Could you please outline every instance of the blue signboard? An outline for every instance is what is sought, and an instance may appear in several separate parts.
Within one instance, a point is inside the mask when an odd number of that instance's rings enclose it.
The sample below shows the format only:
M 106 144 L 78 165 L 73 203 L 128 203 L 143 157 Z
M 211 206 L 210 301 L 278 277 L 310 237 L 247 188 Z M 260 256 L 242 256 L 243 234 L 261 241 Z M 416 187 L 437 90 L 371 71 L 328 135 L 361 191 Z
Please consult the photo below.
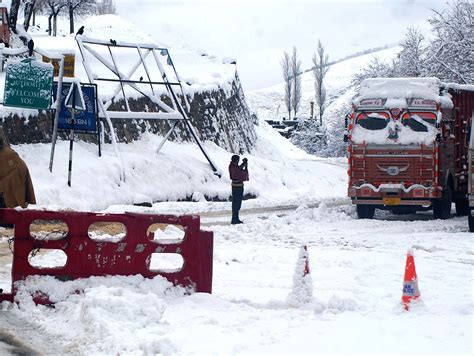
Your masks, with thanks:
M 96 86 L 88 84 L 81 84 L 81 88 L 86 108 L 85 112 L 77 110 L 75 112 L 74 124 L 72 121 L 71 109 L 66 108 L 65 100 L 70 90 L 71 83 L 62 83 L 61 103 L 61 107 L 59 115 L 58 128 L 60 130 L 68 130 L 73 129 L 78 132 L 93 133 L 97 133 L 97 116 L 96 93 Z M 54 83 L 53 90 L 54 99 L 56 100 L 57 90 L 57 83 Z

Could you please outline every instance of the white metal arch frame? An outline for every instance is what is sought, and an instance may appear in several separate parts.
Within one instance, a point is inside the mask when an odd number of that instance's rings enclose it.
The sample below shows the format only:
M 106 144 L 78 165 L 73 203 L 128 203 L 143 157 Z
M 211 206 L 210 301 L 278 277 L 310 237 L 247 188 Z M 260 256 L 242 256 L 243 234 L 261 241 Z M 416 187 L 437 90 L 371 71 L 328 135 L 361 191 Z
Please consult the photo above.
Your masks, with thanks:
M 85 71 L 91 84 L 97 84 L 100 91 L 100 83 L 117 83 L 111 97 L 104 101 L 99 99 L 99 116 L 105 119 L 109 127 L 115 152 L 122 165 L 122 175 L 125 180 L 123 163 L 117 147 L 117 142 L 111 119 L 136 119 L 159 120 L 169 120 L 174 122 L 157 149 L 157 154 L 182 119 L 212 168 L 213 172 L 220 177 L 220 172 L 200 141 L 189 119 L 188 113 L 190 109 L 189 102 L 184 92 L 182 83 L 167 49 L 151 44 L 126 43 L 113 40 L 107 41 L 89 38 L 82 35 L 77 35 L 76 40 L 80 50 Z M 131 111 L 128 102 L 129 98 L 125 92 L 127 87 L 147 98 L 159 108 L 159 112 L 137 112 Z M 112 49 L 117 48 L 137 53 L 137 60 L 127 73 L 121 72 Z M 112 77 L 99 77 L 92 70 L 88 55 L 94 58 L 107 69 L 107 73 L 112 73 Z M 115 111 L 110 109 L 115 99 L 119 96 L 123 96 L 126 111 Z M 161 61 L 163 56 L 167 59 L 167 64 L 172 67 L 174 78 L 169 78 Z M 165 95 L 171 99 L 171 106 L 161 100 L 158 87 L 165 88 Z M 145 77 L 141 76 L 139 80 L 133 79 L 138 69 L 142 70 Z M 152 64 L 157 66 L 152 69 L 146 60 L 151 54 Z M 153 80 L 154 72 L 158 69 L 160 80 Z M 108 55 L 98 52 L 105 47 L 107 48 Z M 150 91 L 142 89 L 143 85 L 150 86 Z M 185 106 L 184 108 L 178 95 L 183 99 Z

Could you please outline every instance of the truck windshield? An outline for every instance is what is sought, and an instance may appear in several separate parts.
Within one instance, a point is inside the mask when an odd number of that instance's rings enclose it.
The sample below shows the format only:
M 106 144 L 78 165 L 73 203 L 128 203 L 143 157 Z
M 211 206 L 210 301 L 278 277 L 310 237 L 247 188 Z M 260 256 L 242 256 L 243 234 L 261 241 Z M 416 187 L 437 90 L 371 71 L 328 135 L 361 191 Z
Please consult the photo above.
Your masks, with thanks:
M 387 127 L 388 123 L 389 115 L 384 112 L 362 112 L 357 115 L 357 119 L 356 123 L 362 127 L 369 130 L 381 130 Z
M 412 130 L 418 132 L 428 132 L 429 129 L 435 125 L 436 119 L 436 114 L 429 112 L 412 112 L 403 114 L 402 121 L 403 125 L 408 127 Z

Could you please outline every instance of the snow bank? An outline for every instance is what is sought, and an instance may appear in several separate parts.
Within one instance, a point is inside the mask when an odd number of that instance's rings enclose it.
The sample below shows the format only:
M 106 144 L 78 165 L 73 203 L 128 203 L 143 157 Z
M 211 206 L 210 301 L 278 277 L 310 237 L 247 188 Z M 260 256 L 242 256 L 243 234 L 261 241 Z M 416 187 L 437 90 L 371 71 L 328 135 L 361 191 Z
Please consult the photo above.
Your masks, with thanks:
M 30 170 L 35 190 L 38 205 L 29 208 L 62 209 L 72 209 L 84 211 L 105 209 L 112 205 L 122 205 L 145 202 L 173 201 L 187 199 L 200 200 L 204 206 L 203 198 L 216 198 L 226 201 L 230 195 L 230 180 L 226 171 L 232 154 L 209 142 L 205 143 L 206 149 L 224 175 L 221 179 L 214 175 L 203 155 L 196 144 L 184 143 L 166 142 L 159 154 L 154 153 L 162 140 L 161 136 L 145 134 L 141 140 L 127 144 L 118 144 L 125 167 L 126 181 L 120 181 L 121 168 L 111 145 L 102 146 L 102 157 L 98 157 L 98 149 L 96 145 L 83 142 L 75 142 L 73 157 L 72 188 L 67 186 L 69 141 L 58 141 L 55 152 L 55 160 L 52 174 L 48 169 L 51 144 L 20 145 L 12 146 L 26 162 Z M 285 202 L 290 203 L 301 200 L 313 200 L 336 195 L 340 197 L 345 196 L 346 166 L 344 161 L 318 159 L 301 151 L 265 124 L 257 128 L 258 139 L 254 150 L 247 156 L 249 160 L 250 180 L 245 187 L 245 192 L 258 197 L 255 204 L 268 205 Z

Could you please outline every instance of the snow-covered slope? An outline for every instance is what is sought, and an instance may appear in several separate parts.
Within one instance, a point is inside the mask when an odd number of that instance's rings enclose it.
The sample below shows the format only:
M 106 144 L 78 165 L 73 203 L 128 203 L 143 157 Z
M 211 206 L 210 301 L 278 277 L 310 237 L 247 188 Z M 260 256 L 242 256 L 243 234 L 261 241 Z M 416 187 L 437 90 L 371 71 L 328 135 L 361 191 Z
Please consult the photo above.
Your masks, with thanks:
M 353 89 L 351 86 L 351 82 L 353 75 L 363 68 L 376 56 L 383 60 L 389 61 L 400 51 L 400 47 L 394 47 L 371 54 L 367 54 L 332 65 L 329 70 L 325 82 L 329 104 L 346 92 Z M 284 82 L 264 89 L 262 89 L 246 93 L 248 104 L 257 114 L 261 120 L 280 120 L 289 116 L 283 100 L 284 96 Z M 315 101 L 314 92 L 314 78 L 312 72 L 305 72 L 301 77 L 302 94 L 300 111 L 298 116 L 306 118 L 310 116 L 310 102 Z M 314 115 L 317 116 L 318 110 L 315 104 L 315 110 Z M 348 96 L 348 100 L 352 99 L 353 94 Z
M 74 146 L 74 158 L 72 180 L 72 187 L 67 186 L 68 149 L 69 141 L 59 141 L 56 150 L 53 174 L 48 171 L 50 144 L 17 145 L 13 147 L 27 163 L 31 173 L 37 196 L 38 207 L 52 209 L 102 210 L 111 205 L 185 199 L 191 197 L 195 200 L 205 201 L 204 196 L 226 200 L 230 194 L 230 181 L 226 170 L 232 154 L 211 143 L 206 142 L 206 149 L 223 173 L 222 179 L 215 176 L 196 144 L 167 142 L 159 154 L 155 152 L 163 137 L 149 134 L 139 141 L 128 144 L 118 144 L 125 167 L 125 181 L 120 180 L 120 163 L 115 156 L 113 149 L 110 144 L 103 147 L 102 157 L 98 157 L 97 145 L 78 141 Z M 249 161 L 250 180 L 246 186 L 245 191 L 258 197 L 254 205 L 292 204 L 336 196 L 343 197 L 345 193 L 345 163 L 341 160 L 325 161 L 304 153 L 292 145 L 264 123 L 257 130 L 258 138 L 255 149 L 248 157 Z

